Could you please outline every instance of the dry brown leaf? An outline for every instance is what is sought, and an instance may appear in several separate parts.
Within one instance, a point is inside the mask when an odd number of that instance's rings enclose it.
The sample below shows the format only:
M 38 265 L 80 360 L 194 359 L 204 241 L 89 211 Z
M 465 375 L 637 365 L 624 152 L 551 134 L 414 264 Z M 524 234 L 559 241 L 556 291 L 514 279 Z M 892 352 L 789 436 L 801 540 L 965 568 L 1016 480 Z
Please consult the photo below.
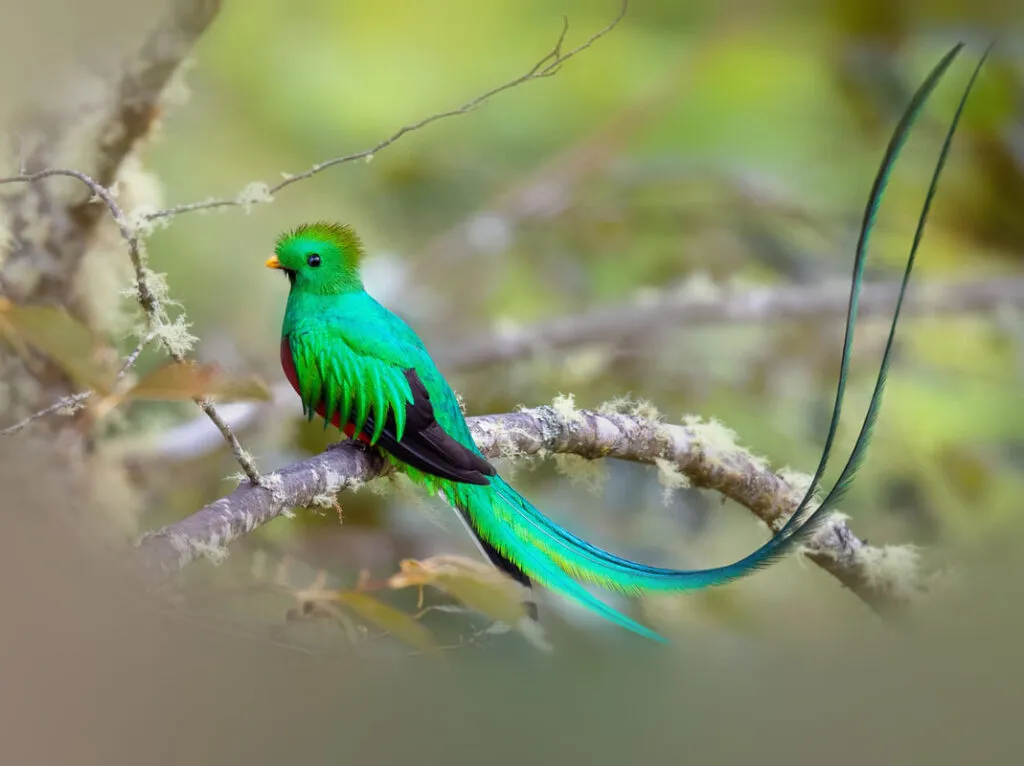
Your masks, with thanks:
M 273 393 L 261 379 L 252 376 L 235 378 L 228 375 L 216 365 L 202 365 L 194 363 L 172 363 L 149 373 L 124 394 L 124 398 L 147 400 L 175 401 L 207 396 L 211 396 L 227 400 L 249 400 L 270 401 Z
M 359 616 L 381 628 L 405 643 L 422 651 L 430 651 L 438 649 L 430 630 L 411 616 L 380 601 L 367 594 L 348 591 L 341 591 L 334 594 L 335 602 L 350 610 Z
M 522 586 L 503 575 L 488 564 L 463 557 L 450 555 L 434 557 L 422 560 L 405 560 L 401 562 L 401 571 L 389 579 L 390 588 L 400 588 L 429 585 L 445 592 L 467 606 L 488 616 L 495 620 L 515 626 L 525 615 Z
M 34 347 L 62 368 L 67 375 L 83 386 L 105 395 L 112 391 L 117 375 L 116 356 L 110 348 L 104 346 L 93 332 L 61 309 L 44 306 L 19 306 L 0 298 L 0 331 L 20 355 L 26 356 L 28 346 Z

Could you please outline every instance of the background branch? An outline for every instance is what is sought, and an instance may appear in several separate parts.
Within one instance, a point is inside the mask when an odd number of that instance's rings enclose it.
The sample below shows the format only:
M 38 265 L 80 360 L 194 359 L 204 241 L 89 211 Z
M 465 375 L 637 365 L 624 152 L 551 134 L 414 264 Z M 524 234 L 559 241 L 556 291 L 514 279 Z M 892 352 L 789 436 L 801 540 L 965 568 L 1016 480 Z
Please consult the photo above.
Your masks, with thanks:
M 845 315 L 849 293 L 849 283 L 732 289 L 686 289 L 667 291 L 641 303 L 624 304 L 540 323 L 520 329 L 486 335 L 452 349 L 443 359 L 450 368 L 467 369 L 519 360 L 547 350 L 557 350 L 595 343 L 614 345 L 623 338 L 642 332 L 681 326 L 692 327 L 728 323 L 762 323 L 799 319 L 838 319 Z M 945 315 L 994 311 L 1007 307 L 1024 308 L 1024 278 L 1011 277 L 976 281 L 920 283 L 911 287 L 904 305 L 904 314 Z M 898 282 L 865 284 L 860 303 L 859 316 L 891 316 L 899 288 Z
M 649 333 L 681 326 L 708 326 L 725 323 L 766 323 L 800 319 L 841 320 L 847 307 L 849 285 L 815 285 L 715 290 L 710 295 L 668 291 L 641 304 L 629 303 L 530 325 L 514 330 L 481 335 L 462 344 L 438 347 L 436 357 L 445 371 L 462 371 L 516 361 L 555 350 L 565 350 L 592 343 L 614 346 L 637 333 Z M 1024 309 L 1024 278 L 1015 277 L 964 282 L 924 282 L 912 287 L 904 305 L 904 316 L 948 315 L 993 312 L 1006 308 Z M 155 440 L 132 444 L 130 452 L 134 459 L 182 461 L 196 459 L 218 448 L 222 440 L 203 418 L 169 428 Z M 294 406 L 294 392 L 288 384 L 273 385 L 273 402 L 232 402 L 219 408 L 228 427 L 240 430 L 250 427 L 267 408 Z M 864 285 L 859 318 L 889 317 L 900 285 L 894 282 Z
M 168 13 L 125 65 L 113 99 L 104 109 L 104 114 L 95 133 L 95 145 L 89 156 L 92 168 L 80 174 L 95 177 L 92 192 L 98 186 L 105 189 L 115 182 L 126 160 L 149 133 L 159 112 L 160 101 L 168 83 L 190 53 L 193 46 L 217 15 L 221 5 L 220 0 L 173 0 Z M 17 243 L 3 263 L 4 271 L 19 263 L 52 263 L 28 295 L 14 296 L 26 302 L 41 298 L 54 298 L 75 310 L 75 282 L 82 259 L 93 243 L 93 236 L 103 210 L 92 202 L 92 193 L 65 200 L 59 195 L 38 187 L 26 193 L 35 196 L 32 204 L 26 206 L 24 197 L 11 200 L 6 207 L 15 213 L 12 228 Z M 52 164 L 60 146 L 87 121 L 84 114 L 74 112 L 50 119 L 35 128 L 45 138 L 31 155 L 21 160 L 22 172 Z M 43 213 L 51 219 L 47 237 L 44 243 L 34 243 L 24 235 L 33 222 L 25 216 L 24 210 Z
M 69 395 L 46 407 L 1 430 L 0 436 L 8 436 L 19 432 L 36 420 L 52 414 L 72 414 L 78 411 L 93 394 L 93 391 L 84 391 L 76 394 Z
M 105 187 L 114 183 L 125 160 L 135 149 L 138 143 L 149 135 L 154 122 L 160 114 L 160 103 L 165 90 L 199 38 L 207 29 L 221 9 L 222 0 L 177 0 L 172 3 L 166 16 L 143 43 L 135 57 L 124 66 L 114 105 L 99 132 L 98 160 L 95 176 L 97 183 Z M 73 213 L 84 225 L 94 226 L 101 210 L 85 201 L 74 209 Z
M 562 31 L 554 47 L 526 72 L 471 99 L 462 105 L 450 110 L 433 114 L 416 122 L 404 126 L 374 146 L 354 153 L 322 161 L 299 174 L 286 174 L 283 180 L 267 188 L 262 198 L 256 200 L 249 195 L 240 195 L 234 198 L 218 198 L 184 204 L 151 213 L 147 217 L 148 221 L 167 218 L 190 212 L 227 207 L 244 207 L 259 201 L 271 201 L 273 195 L 293 184 L 307 179 L 329 168 L 362 159 L 371 160 L 375 154 L 399 140 L 407 134 L 421 129 L 435 122 L 470 112 L 482 105 L 492 97 L 531 81 L 546 78 L 555 75 L 567 61 L 591 46 L 618 26 L 628 10 L 628 0 L 623 0 L 618 14 L 607 26 L 595 33 L 582 44 L 566 52 L 561 51 L 568 31 L 568 18 L 564 19 Z
M 0 289 L 13 303 L 59 305 L 96 332 L 108 332 L 119 296 L 83 290 L 83 261 L 101 242 L 100 223 L 106 206 L 127 245 L 135 274 L 137 297 L 150 326 L 139 334 L 144 337 L 158 326 L 153 320 L 160 308 L 146 277 L 144 255 L 138 232 L 128 223 L 111 190 L 130 156 L 151 130 L 166 86 L 189 54 L 195 42 L 214 19 L 220 7 L 220 0 L 173 0 L 166 15 L 123 66 L 120 80 L 111 90 L 113 95 L 97 107 L 44 103 L 24 130 L 34 138 L 30 151 L 23 136 L 19 141 L 18 176 L 3 179 L 0 183 L 25 183 L 22 192 L 3 196 L 0 218 L 9 229 L 11 246 L 0 263 Z M 18 380 L 19 401 L 7 403 L 10 410 L 35 413 L 7 431 L 18 430 L 47 413 L 73 411 L 88 398 L 58 366 L 42 358 L 30 370 L 12 362 L 5 370 L 7 381 Z M 74 161 L 84 163 L 84 170 L 38 169 L 67 159 L 68 146 L 75 148 Z M 82 191 L 55 183 L 35 183 L 56 176 L 72 177 L 86 186 Z M 99 261 L 94 268 L 102 270 L 116 267 Z M 138 355 L 130 356 L 127 366 L 131 367 Z M 60 428 L 70 433 L 73 429 L 61 424 Z
M 633 415 L 582 410 L 566 412 L 546 406 L 509 414 L 468 418 L 475 441 L 488 457 L 515 455 L 528 456 L 546 452 L 574 454 L 591 459 L 609 457 L 650 464 L 663 459 L 671 462 L 697 487 L 712 489 L 744 506 L 773 528 L 797 508 L 803 491 L 766 467 L 764 462 L 743 449 L 714 436 L 714 428 L 701 424 L 669 425 Z M 222 554 L 224 547 L 293 508 L 314 505 L 319 499 L 349 489 L 380 475 L 386 465 L 378 455 L 346 442 L 321 454 L 265 476 L 263 487 L 243 486 L 179 522 L 143 536 L 138 548 L 144 565 L 159 581 L 203 555 Z M 887 551 L 863 544 L 842 520 L 835 519 L 820 532 L 809 551 L 810 558 L 877 612 L 889 613 L 923 587 L 915 567 L 907 566 L 897 569 L 884 567 Z

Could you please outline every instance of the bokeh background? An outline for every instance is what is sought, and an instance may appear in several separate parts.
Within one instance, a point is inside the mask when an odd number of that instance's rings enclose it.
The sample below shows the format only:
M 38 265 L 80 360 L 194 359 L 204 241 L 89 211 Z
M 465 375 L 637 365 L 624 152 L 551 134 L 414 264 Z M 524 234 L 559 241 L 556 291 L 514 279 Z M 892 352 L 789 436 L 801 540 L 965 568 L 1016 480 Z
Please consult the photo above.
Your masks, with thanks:
M 892 180 L 868 267 L 872 281 L 898 280 L 946 124 L 984 41 L 984 29 L 959 26 L 919 8 L 890 3 L 838 3 L 801 16 L 770 6 L 636 3 L 619 28 L 552 77 L 501 94 L 485 106 L 407 136 L 367 162 L 343 165 L 285 190 L 273 204 L 180 218 L 152 238 L 152 259 L 193 321 L 201 355 L 281 381 L 276 347 L 287 284 L 261 265 L 281 229 L 320 217 L 354 224 L 367 243 L 369 289 L 418 329 L 445 368 L 473 415 L 544 403 L 563 392 L 589 408 L 626 393 L 647 400 L 676 423 L 686 413 L 718 418 L 774 465 L 812 471 L 830 412 L 841 343 L 841 322 L 813 320 L 697 327 L 656 324 L 631 337 L 494 364 L 474 364 L 458 351 L 504 329 L 637 301 L 658 291 L 827 283 L 848 279 L 860 214 L 889 134 L 919 80 L 950 44 L 962 38 L 971 44 L 928 110 Z M 226 11 L 199 44 L 188 104 L 168 115 L 160 142 L 146 154 L 168 204 L 234 194 L 246 185 L 372 146 L 398 127 L 458 105 L 529 68 L 555 41 L 566 13 L 571 46 L 603 27 L 617 13 L 616 3 L 392 3 L 369 6 L 309 2 L 286 8 L 268 2 Z M 874 541 L 953 548 L 988 544 L 1019 512 L 1024 324 L 1014 310 L 947 316 L 906 320 L 871 455 L 844 507 L 859 534 Z M 1021 276 L 1024 133 L 1019 41 L 1010 37 L 994 55 L 968 108 L 934 211 L 916 276 L 917 282 Z M 701 491 L 679 491 L 665 508 L 656 470 L 611 463 L 592 483 L 568 481 L 551 461 L 516 471 L 518 485 L 552 514 L 621 552 L 661 563 L 712 564 L 741 554 L 764 538 L 764 528 L 742 510 Z M 345 578 L 365 567 L 383 576 L 401 555 L 475 550 L 445 508 L 417 508 L 408 497 L 364 492 L 344 499 L 345 527 L 331 515 L 277 521 L 252 538 Z M 730 631 L 813 629 L 839 613 L 855 621 L 867 618 L 861 605 L 820 574 L 795 561 L 718 593 L 646 605 Z M 322 448 L 331 435 L 301 422 L 297 400 L 285 402 L 244 436 L 266 468 Z M 866 319 L 858 343 L 843 445 L 851 444 L 874 379 L 888 320 Z M 231 456 L 182 467 L 188 483 L 160 499 L 160 521 L 171 520 L 224 491 Z
M 593 408 L 624 394 L 651 402 L 670 422 L 689 414 L 720 420 L 775 467 L 812 472 L 832 406 L 843 329 L 837 317 L 684 326 L 661 321 L 625 337 L 493 363 L 465 351 L 504 331 L 677 292 L 697 296 L 758 286 L 825 285 L 848 279 L 862 208 L 891 130 L 919 81 L 950 45 L 963 39 L 969 46 L 935 95 L 895 172 L 878 224 L 868 268 L 869 281 L 898 281 L 943 134 L 977 56 L 995 33 L 1000 39 L 964 115 L 918 262 L 915 281 L 1024 280 L 1024 53 L 1019 10 L 1004 2 L 688 2 L 635 0 L 618 28 L 555 74 L 500 94 L 480 108 L 409 134 L 368 161 L 340 165 L 282 191 L 273 203 L 177 216 L 150 237 L 150 259 L 193 324 L 197 356 L 281 385 L 277 345 L 287 282 L 262 266 L 280 230 L 320 217 L 353 224 L 368 246 L 368 289 L 417 328 L 473 414 L 502 412 L 572 393 L 578 406 Z M 553 639 L 578 659 L 544 720 L 607 693 L 610 724 L 628 718 L 655 761 L 674 752 L 660 734 L 716 689 L 718 718 L 687 727 L 710 763 L 754 749 L 759 736 L 784 750 L 784 739 L 760 714 L 797 734 L 807 710 L 824 700 L 831 716 L 816 751 L 837 763 L 860 758 L 856 740 L 905 743 L 887 751 L 893 763 L 957 756 L 932 727 L 961 714 L 929 712 L 916 697 L 971 707 L 1021 664 L 1014 652 L 1024 476 L 1024 301 L 905 317 L 870 457 L 842 508 L 857 534 L 873 543 L 919 545 L 924 567 L 967 589 L 940 587 L 906 615 L 899 638 L 826 574 L 796 558 L 717 592 L 625 602 L 619 606 L 673 638 L 654 662 L 632 637 L 552 599 L 541 607 Z M 529 69 L 555 43 L 566 15 L 570 48 L 607 24 L 619 10 L 615 1 L 269 2 L 229 3 L 195 50 L 195 60 L 129 186 L 144 204 L 169 205 L 223 196 L 374 145 L 403 125 L 451 108 Z M 344 524 L 330 511 L 302 510 L 248 536 L 219 567 L 197 563 L 186 575 L 194 601 L 178 615 L 217 646 L 167 651 L 172 663 L 236 646 L 261 665 L 311 652 L 332 674 L 359 661 L 359 683 L 429 688 L 371 663 L 404 655 L 400 641 L 362 641 L 358 623 L 319 633 L 283 627 L 288 595 L 251 597 L 252 573 L 283 568 L 296 588 L 322 575 L 333 588 L 389 577 L 404 558 L 476 551 L 450 511 L 389 481 L 343 496 Z M 765 540 L 766 529 L 744 509 L 703 490 L 676 490 L 666 501 L 654 467 L 552 460 L 500 465 L 536 504 L 583 536 L 630 557 L 664 565 L 711 565 L 735 559 Z M 133 467 L 131 498 L 120 487 L 104 508 L 120 523 L 140 532 L 181 518 L 234 488 L 229 450 L 193 444 L 195 407 L 136 403 L 100 435 L 105 451 Z M 239 438 L 266 471 L 323 449 L 335 435 L 301 419 L 298 399 L 283 398 L 245 421 Z M 528 707 L 532 690 L 494 669 L 535 661 L 513 634 L 492 637 L 453 653 L 504 690 L 503 704 L 477 696 L 498 721 Z M 870 393 L 889 322 L 878 316 L 861 323 L 840 447 L 850 448 Z M 479 616 L 437 612 L 423 622 L 455 643 L 487 624 Z M 495 741 L 469 728 L 443 734 L 475 760 Z M 460 702 L 483 693 L 470 675 L 437 694 Z M 740 699 L 738 722 L 760 721 L 759 734 L 738 735 L 721 722 Z M 971 746 L 997 746 L 1012 733 L 988 717 L 995 734 L 971 739 Z M 382 594 L 397 608 L 415 611 L 414 592 Z M 394 729 L 431 700 L 407 697 Z M 611 758 L 614 748 L 589 756 L 564 743 L 561 758 Z M 139 362 L 142 371 L 163 361 L 152 349 Z M 554 723 L 539 741 L 563 742 Z M 915 705 L 921 716 L 913 727 L 901 715 Z M 877 707 L 877 728 L 858 716 Z M 960 667 L 946 686 L 934 674 Z M 980 651 L 995 636 L 1004 650 Z

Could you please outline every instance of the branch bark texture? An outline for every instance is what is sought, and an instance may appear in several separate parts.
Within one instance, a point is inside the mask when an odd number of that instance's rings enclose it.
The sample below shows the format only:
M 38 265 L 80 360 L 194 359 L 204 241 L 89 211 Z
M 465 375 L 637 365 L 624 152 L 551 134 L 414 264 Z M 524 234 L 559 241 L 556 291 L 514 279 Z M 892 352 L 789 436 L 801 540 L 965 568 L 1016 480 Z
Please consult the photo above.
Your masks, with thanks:
M 490 457 L 566 453 L 591 459 L 614 458 L 650 464 L 668 460 L 697 487 L 713 489 L 744 506 L 774 529 L 798 507 L 803 491 L 766 466 L 764 461 L 718 435 L 721 431 L 705 424 L 670 425 L 637 415 L 542 407 L 513 413 L 469 418 L 469 423 L 477 444 Z M 379 455 L 348 442 L 264 477 L 262 486 L 244 485 L 185 519 L 142 537 L 138 550 L 144 566 L 159 582 L 203 555 L 222 555 L 224 547 L 293 508 L 322 503 L 322 499 L 381 475 L 386 465 Z M 809 557 L 878 613 L 890 613 L 921 587 L 915 566 L 886 567 L 886 550 L 871 547 L 857 538 L 844 521 L 836 518 L 821 531 L 808 552 Z

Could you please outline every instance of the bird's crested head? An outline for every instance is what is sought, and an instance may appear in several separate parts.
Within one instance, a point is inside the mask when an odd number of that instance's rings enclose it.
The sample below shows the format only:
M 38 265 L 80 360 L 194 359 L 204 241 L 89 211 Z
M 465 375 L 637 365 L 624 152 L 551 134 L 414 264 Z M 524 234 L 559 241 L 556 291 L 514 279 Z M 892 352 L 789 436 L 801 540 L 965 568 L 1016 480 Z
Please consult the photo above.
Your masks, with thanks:
M 360 264 L 363 254 L 362 244 L 356 232 L 349 226 L 330 222 L 315 222 L 301 225 L 281 235 L 276 242 L 273 256 L 266 261 L 266 266 L 284 271 L 288 276 L 294 290 L 327 295 L 363 290 L 360 274 Z

